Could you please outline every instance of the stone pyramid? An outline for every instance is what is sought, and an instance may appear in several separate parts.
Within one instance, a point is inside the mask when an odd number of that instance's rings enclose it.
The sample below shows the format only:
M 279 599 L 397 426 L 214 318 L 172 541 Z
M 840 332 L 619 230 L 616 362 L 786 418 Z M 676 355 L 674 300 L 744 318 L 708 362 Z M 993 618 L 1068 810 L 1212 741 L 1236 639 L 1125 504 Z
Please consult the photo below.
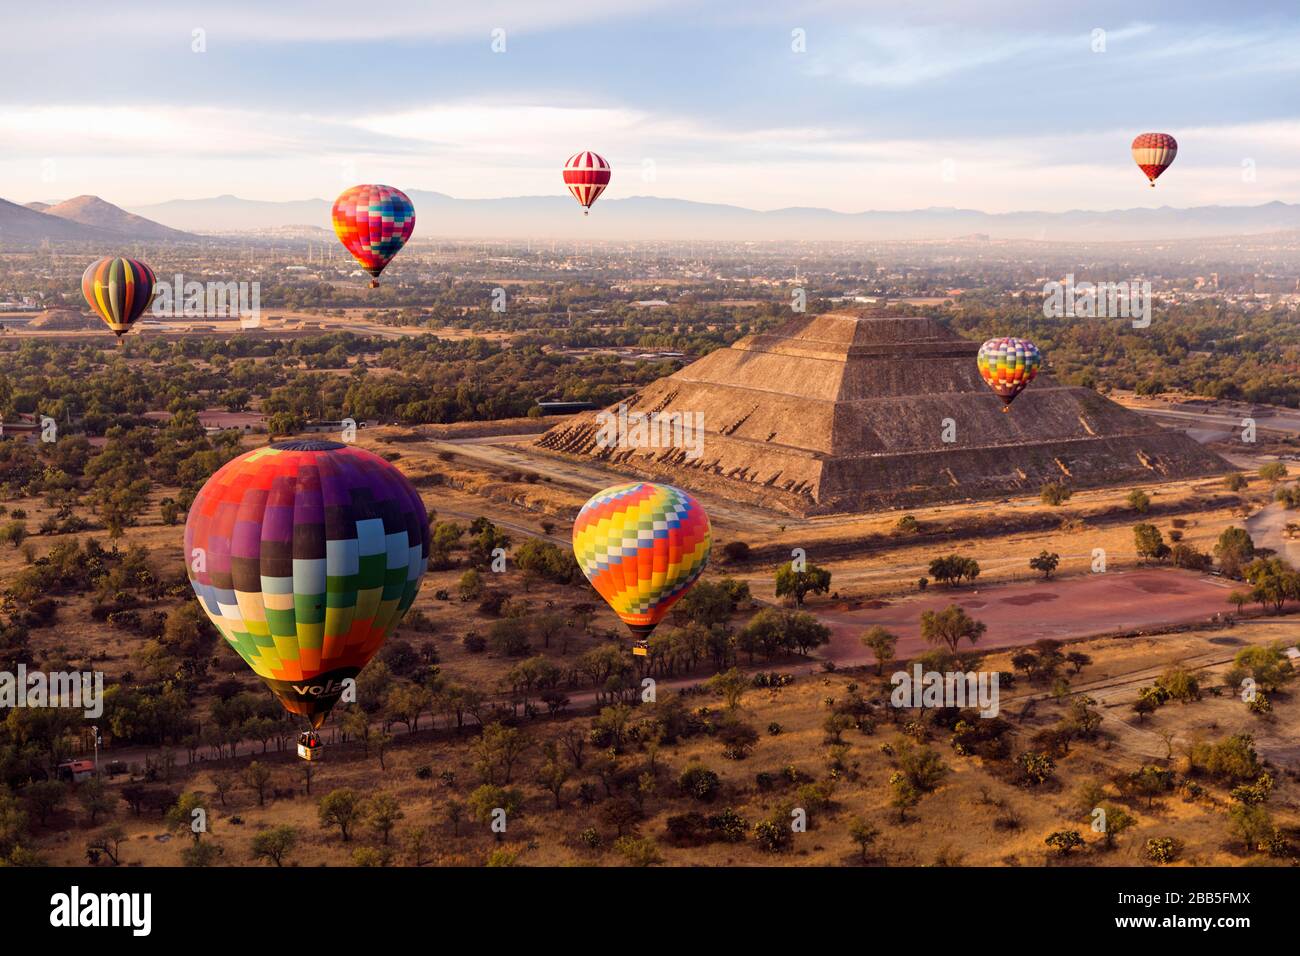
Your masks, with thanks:
M 1050 479 L 1079 488 L 1214 475 L 1232 470 L 1224 460 L 1188 438 L 1085 388 L 1064 386 L 1043 373 L 1019 396 L 1008 413 L 978 375 L 975 358 L 979 346 L 928 318 L 862 316 L 847 311 L 794 319 L 773 332 L 749 336 L 641 389 L 624 402 L 630 413 L 703 413 L 704 434 L 698 458 L 685 447 L 618 446 L 593 411 L 550 429 L 536 441 L 540 449 L 568 457 L 602 461 L 618 472 L 677 484 L 800 515 L 844 513 L 1034 493 Z

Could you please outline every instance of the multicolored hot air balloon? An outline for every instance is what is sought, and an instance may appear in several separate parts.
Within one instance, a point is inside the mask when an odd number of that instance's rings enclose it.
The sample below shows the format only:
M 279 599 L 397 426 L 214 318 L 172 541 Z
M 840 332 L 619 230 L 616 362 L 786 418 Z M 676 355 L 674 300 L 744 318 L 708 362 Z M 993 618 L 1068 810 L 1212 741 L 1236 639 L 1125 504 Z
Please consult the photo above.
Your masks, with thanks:
M 608 186 L 611 176 L 611 167 L 603 157 L 591 151 L 582 151 L 570 157 L 563 168 L 563 179 L 570 192 L 584 209 L 584 215 L 588 214 L 590 208 Z
M 695 498 L 676 487 L 644 481 L 610 487 L 593 496 L 580 511 L 573 527 L 573 548 L 578 564 L 590 582 L 630 630 L 637 642 L 635 653 L 645 654 L 648 636 L 671 608 L 693 585 L 707 565 L 711 544 L 711 529 L 708 516 Z
M 377 287 L 379 275 L 412 235 L 415 225 L 414 207 L 409 198 L 400 190 L 384 185 L 358 185 L 347 190 L 336 199 L 332 212 L 333 227 L 339 239 L 366 272 L 372 276 L 371 287 Z
M 1174 137 L 1164 133 L 1142 133 L 1133 140 L 1131 147 L 1132 156 L 1135 162 L 1149 179 L 1151 187 L 1155 188 L 1155 181 L 1173 162 L 1177 154 L 1178 146 Z
M 1042 364 L 1039 349 L 1030 341 L 1012 337 L 988 339 L 979 349 L 977 360 L 979 373 L 988 385 L 1004 402 L 1003 412 L 1009 411 L 1011 402 L 1020 394 L 1037 375 Z
M 332 441 L 295 440 L 257 448 L 227 463 L 208 480 L 189 509 L 184 538 L 189 579 L 204 609 L 223 636 L 290 712 L 305 717 L 318 729 L 342 693 L 345 679 L 356 677 L 398 623 L 415 598 L 430 553 L 426 509 L 412 484 L 392 465 L 364 449 Z
M 156 277 L 149 266 L 137 260 L 119 257 L 106 257 L 91 264 L 82 275 L 82 294 L 93 311 L 98 314 L 119 339 L 144 312 L 152 300 Z

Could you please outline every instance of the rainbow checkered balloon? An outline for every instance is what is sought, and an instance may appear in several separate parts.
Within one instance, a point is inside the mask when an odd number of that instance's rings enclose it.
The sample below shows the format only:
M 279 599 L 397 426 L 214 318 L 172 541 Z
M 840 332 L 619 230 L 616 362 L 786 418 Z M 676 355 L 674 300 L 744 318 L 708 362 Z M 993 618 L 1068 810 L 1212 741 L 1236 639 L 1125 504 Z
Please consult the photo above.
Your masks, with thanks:
M 684 490 L 661 484 L 638 482 L 606 488 L 590 499 L 579 512 L 573 528 L 573 548 L 578 563 L 586 577 L 637 638 L 645 638 L 664 617 L 672 605 L 689 590 L 708 564 L 711 542 L 710 520 L 698 501 Z
M 980 348 L 977 359 L 980 374 L 988 385 L 1002 400 L 1006 407 L 1017 397 L 1037 375 L 1042 364 L 1039 349 L 1030 341 L 1012 337 L 988 339 Z
M 415 222 L 414 208 L 409 198 L 400 190 L 384 185 L 358 185 L 347 190 L 336 199 L 332 211 L 333 227 L 339 239 L 366 272 L 376 280 L 390 261 L 401 249 L 413 233 Z
M 318 728 L 341 695 L 344 680 L 357 675 L 393 630 L 415 598 L 430 552 L 426 509 L 412 484 L 392 465 L 366 450 L 332 441 L 300 440 L 269 445 L 246 453 L 224 465 L 203 486 L 189 510 L 184 536 L 189 580 L 204 609 L 226 640 L 292 713 L 305 716 Z

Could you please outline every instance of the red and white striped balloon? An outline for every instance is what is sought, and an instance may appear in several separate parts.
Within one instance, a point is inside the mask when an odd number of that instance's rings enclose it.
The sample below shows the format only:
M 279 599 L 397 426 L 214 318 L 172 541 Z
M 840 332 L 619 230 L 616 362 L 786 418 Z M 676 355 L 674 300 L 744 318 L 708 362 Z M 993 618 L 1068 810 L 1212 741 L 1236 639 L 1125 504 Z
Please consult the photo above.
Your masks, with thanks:
M 1156 179 L 1171 165 L 1177 155 L 1178 145 L 1173 136 L 1163 133 L 1142 133 L 1135 138 L 1131 147 L 1132 156 L 1135 162 L 1147 176 L 1151 185 L 1154 189 Z
M 596 153 L 588 150 L 577 153 L 570 157 L 563 168 L 564 181 L 571 194 L 584 208 L 584 216 L 588 212 L 591 206 L 600 196 L 608 185 L 611 175 L 611 167 L 605 159 Z

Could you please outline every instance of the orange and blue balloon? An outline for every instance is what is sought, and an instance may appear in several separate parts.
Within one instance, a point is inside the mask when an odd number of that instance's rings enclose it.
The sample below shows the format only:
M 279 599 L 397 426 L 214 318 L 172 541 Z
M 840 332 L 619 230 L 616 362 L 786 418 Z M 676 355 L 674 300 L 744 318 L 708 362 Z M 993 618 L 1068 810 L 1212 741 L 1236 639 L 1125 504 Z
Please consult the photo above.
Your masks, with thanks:
M 1032 381 L 1039 372 L 1042 363 L 1040 351 L 1035 344 L 1027 340 L 1011 337 L 989 339 L 980 347 L 977 359 L 979 373 L 988 385 L 1004 402 L 1003 411 L 1008 411 L 1011 403 Z
M 377 287 L 379 276 L 412 235 L 415 225 L 414 205 L 402 191 L 386 185 L 358 185 L 347 190 L 336 199 L 332 211 L 333 227 L 339 239 L 366 272 L 372 276 L 371 287 Z
M 646 482 L 636 482 L 607 488 L 590 499 L 579 512 L 573 528 L 573 549 L 578 563 L 586 577 L 638 640 L 644 641 L 676 602 L 692 587 L 707 566 L 711 545 L 711 528 L 708 516 L 695 497 L 673 486 Z

